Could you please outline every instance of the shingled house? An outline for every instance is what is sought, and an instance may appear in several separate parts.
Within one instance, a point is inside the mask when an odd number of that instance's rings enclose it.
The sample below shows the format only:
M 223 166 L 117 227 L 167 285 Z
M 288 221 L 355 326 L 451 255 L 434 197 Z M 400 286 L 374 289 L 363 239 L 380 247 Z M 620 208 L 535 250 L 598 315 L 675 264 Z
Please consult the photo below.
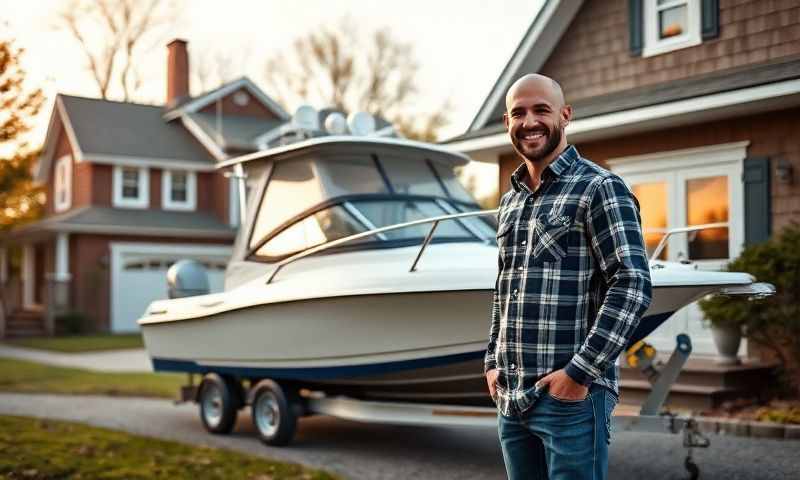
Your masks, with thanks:
M 718 269 L 740 253 L 744 245 L 764 240 L 790 222 L 800 220 L 800 47 L 800 5 L 797 1 L 717 0 L 547 0 L 464 134 L 445 143 L 451 148 L 499 166 L 499 192 L 509 189 L 509 177 L 520 161 L 512 151 L 502 120 L 505 93 L 513 81 L 525 73 L 538 72 L 559 80 L 573 109 L 573 119 L 566 129 L 568 138 L 584 156 L 621 175 L 640 200 L 647 245 L 652 250 L 669 228 L 721 222 L 723 226 L 694 235 L 670 236 L 664 259 L 690 260 L 701 268 Z M 697 305 L 691 305 L 678 313 L 648 339 L 663 351 L 672 351 L 678 332 L 691 333 L 695 354 L 713 356 L 717 352 Z M 716 394 L 725 390 L 701 383 L 696 388 Z
M 0 281 L 4 281 L 7 316 L 4 333 L 9 336 L 50 333 L 60 327 L 51 323 L 53 309 L 77 311 L 90 321 L 88 328 L 97 331 L 123 332 L 137 330 L 136 320 L 150 300 L 166 297 L 165 271 L 178 258 L 196 258 L 207 265 L 212 289 L 221 290 L 224 271 L 237 224 L 237 194 L 231 179 L 214 169 L 218 161 L 259 149 L 262 136 L 279 128 L 290 118 L 284 110 L 247 78 L 238 79 L 197 97 L 190 97 L 187 42 L 177 39 L 168 45 L 167 97 L 163 106 L 111 101 L 63 95 L 56 97 L 42 154 L 35 171 L 35 179 L 46 187 L 46 215 L 42 220 L 17 229 L 0 240 Z M 21 249 L 21 263 L 17 269 L 9 268 L 9 251 Z

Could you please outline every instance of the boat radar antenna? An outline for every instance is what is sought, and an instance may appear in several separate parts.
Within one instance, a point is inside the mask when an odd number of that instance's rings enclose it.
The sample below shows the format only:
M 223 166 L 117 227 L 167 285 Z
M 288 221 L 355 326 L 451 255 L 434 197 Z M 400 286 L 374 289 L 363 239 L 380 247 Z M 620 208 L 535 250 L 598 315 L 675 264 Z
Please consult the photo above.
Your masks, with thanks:
M 348 130 L 347 120 L 343 114 L 339 112 L 331 112 L 325 119 L 324 123 L 324 127 L 326 132 L 332 135 L 345 135 Z
M 360 111 L 349 114 L 347 121 L 350 131 L 355 135 L 366 136 L 375 132 L 376 125 L 375 118 L 367 112 L 363 111 Z
M 319 130 L 319 122 L 318 113 L 316 109 L 310 105 L 305 105 L 305 104 L 298 107 L 293 117 L 292 122 L 301 129 L 307 131 L 314 131 Z

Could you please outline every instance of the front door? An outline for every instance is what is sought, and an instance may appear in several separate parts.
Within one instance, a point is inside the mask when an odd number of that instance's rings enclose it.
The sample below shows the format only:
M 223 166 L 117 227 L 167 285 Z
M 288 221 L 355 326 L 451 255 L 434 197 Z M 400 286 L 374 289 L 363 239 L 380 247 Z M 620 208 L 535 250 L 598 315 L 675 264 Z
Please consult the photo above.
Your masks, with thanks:
M 722 226 L 697 232 L 671 235 L 659 259 L 673 261 L 691 261 L 700 269 L 721 270 L 740 253 L 743 242 L 743 202 L 741 176 L 745 147 L 738 146 L 736 155 L 722 156 L 699 149 L 665 154 L 666 159 L 659 159 L 649 155 L 645 158 L 611 162 L 613 170 L 620 174 L 629 185 L 640 203 L 645 241 L 650 255 L 668 230 L 681 227 L 720 223 Z M 717 351 L 697 303 L 693 303 L 677 312 L 672 318 L 651 334 L 648 340 L 662 352 L 671 351 L 675 346 L 675 336 L 680 333 L 688 333 L 692 339 L 695 354 L 713 354 Z

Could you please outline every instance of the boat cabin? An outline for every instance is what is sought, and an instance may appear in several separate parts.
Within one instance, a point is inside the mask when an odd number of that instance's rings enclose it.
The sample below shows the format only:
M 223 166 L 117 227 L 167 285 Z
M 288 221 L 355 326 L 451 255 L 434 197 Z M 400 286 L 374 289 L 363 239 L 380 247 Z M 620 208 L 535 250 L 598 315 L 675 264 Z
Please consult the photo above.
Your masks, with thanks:
M 234 249 L 231 264 L 256 262 L 270 264 L 315 246 L 372 229 L 443 215 L 480 210 L 480 206 L 456 178 L 455 167 L 466 164 L 469 160 L 466 156 L 444 150 L 433 145 L 394 138 L 333 136 L 312 139 L 256 153 L 228 162 L 228 167 L 240 163 L 250 186 L 245 215 Z M 496 228 L 491 217 L 467 217 L 441 222 L 431 242 L 493 242 Z M 380 233 L 333 248 L 329 252 L 419 245 L 430 229 L 428 224 Z

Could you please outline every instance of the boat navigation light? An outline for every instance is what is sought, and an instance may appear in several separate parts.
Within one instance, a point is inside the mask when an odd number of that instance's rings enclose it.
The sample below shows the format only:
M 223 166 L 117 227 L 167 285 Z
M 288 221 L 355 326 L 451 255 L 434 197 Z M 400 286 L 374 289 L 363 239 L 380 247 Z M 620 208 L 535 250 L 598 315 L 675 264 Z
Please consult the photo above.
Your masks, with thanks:
M 376 124 L 374 117 L 366 111 L 359 111 L 358 112 L 354 112 L 349 115 L 347 121 L 351 133 L 355 135 L 369 135 L 375 132 Z
M 348 130 L 347 120 L 343 114 L 339 112 L 332 112 L 325 118 L 324 125 L 325 130 L 330 134 L 335 135 L 345 135 Z
M 312 106 L 304 104 L 298 107 L 293 117 L 293 123 L 302 129 L 308 131 L 314 131 L 319 130 L 319 123 L 318 112 Z

